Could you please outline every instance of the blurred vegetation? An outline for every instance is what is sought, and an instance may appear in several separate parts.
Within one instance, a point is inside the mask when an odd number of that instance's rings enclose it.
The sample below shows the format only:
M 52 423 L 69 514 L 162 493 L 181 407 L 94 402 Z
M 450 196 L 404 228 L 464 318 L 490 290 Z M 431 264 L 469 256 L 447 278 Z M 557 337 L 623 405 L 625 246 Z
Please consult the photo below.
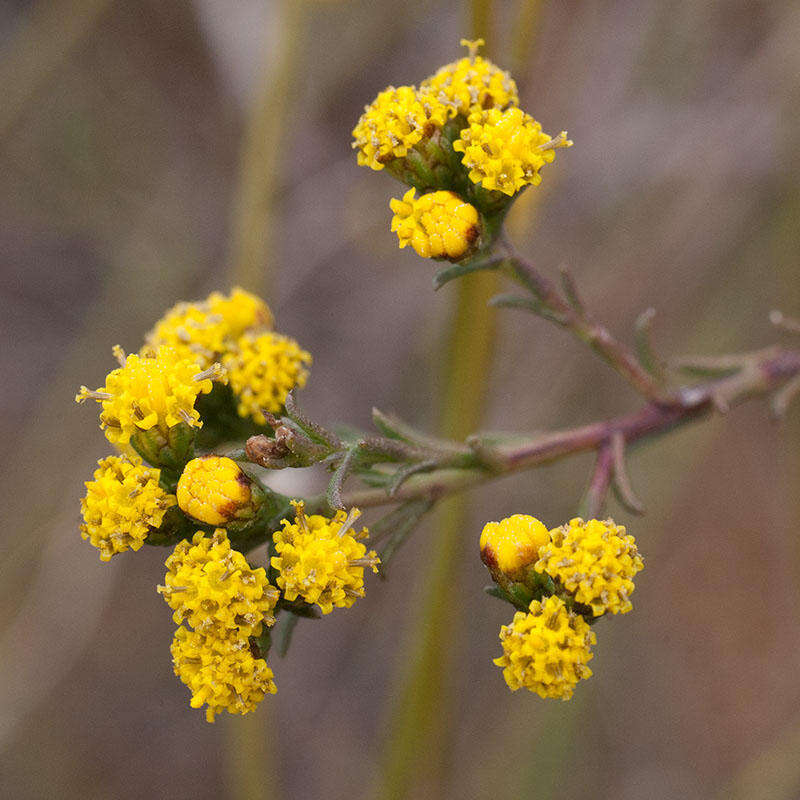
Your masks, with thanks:
M 431 266 L 397 247 L 388 229 L 391 178 L 356 167 L 348 137 L 362 106 L 387 84 L 414 82 L 459 54 L 458 39 L 479 27 L 470 5 L 439 2 L 317 2 L 157 3 L 152 0 L 17 1 L 0 8 L 0 77 L 8 92 L 0 109 L 2 365 L 12 377 L 2 389 L 3 526 L 0 571 L 0 776 L 9 797 L 246 797 L 266 783 L 275 797 L 366 797 L 384 779 L 391 733 L 402 725 L 410 658 L 429 630 L 435 674 L 417 671 L 414 714 L 429 733 L 394 751 L 396 784 L 418 797 L 797 797 L 796 751 L 800 633 L 793 619 L 800 589 L 798 411 L 778 427 L 756 406 L 636 451 L 629 466 L 648 516 L 628 522 L 647 559 L 635 612 L 602 634 L 591 679 L 568 705 L 508 692 L 492 662 L 507 609 L 480 591 L 487 579 L 476 552 L 482 522 L 524 510 L 554 524 L 571 516 L 591 460 L 560 464 L 481 489 L 437 520 L 449 533 L 423 527 L 396 560 L 387 583 L 371 582 L 364 602 L 323 622 L 301 623 L 288 659 L 275 665 L 279 691 L 255 717 L 209 726 L 191 709 L 168 661 L 172 623 L 154 589 L 166 553 L 152 547 L 102 566 L 77 535 L 78 497 L 103 447 L 93 414 L 70 404 L 76 385 L 102 381 L 114 342 L 132 350 L 164 307 L 240 281 L 267 292 L 282 327 L 315 354 L 315 365 L 302 402 L 318 419 L 366 425 L 373 404 L 435 429 L 471 428 L 486 397 L 485 427 L 532 430 L 573 424 L 635 407 L 636 399 L 606 368 L 555 329 L 511 311 L 499 315 L 493 363 L 475 349 L 471 386 L 449 377 L 441 361 L 457 290 L 430 291 Z M 798 315 L 798 135 L 793 113 L 798 97 L 800 13 L 791 1 L 562 3 L 498 0 L 491 4 L 491 56 L 513 69 L 526 106 L 550 129 L 568 128 L 576 143 L 510 221 L 515 242 L 546 271 L 568 262 L 590 302 L 623 335 L 643 307 L 657 307 L 656 340 L 662 353 L 719 352 L 773 341 L 766 315 L 774 306 Z M 420 620 L 433 567 L 441 577 L 436 602 L 443 616 Z M 230 753 L 253 747 L 257 769 L 247 776 Z

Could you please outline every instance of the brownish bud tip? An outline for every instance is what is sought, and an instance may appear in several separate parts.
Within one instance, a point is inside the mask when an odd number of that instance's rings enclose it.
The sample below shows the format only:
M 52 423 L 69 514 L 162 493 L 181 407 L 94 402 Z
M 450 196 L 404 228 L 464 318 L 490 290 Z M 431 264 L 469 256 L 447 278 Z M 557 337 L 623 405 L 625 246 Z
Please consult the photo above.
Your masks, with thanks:
M 272 468 L 290 453 L 285 438 L 277 438 L 273 439 L 261 434 L 250 437 L 247 441 L 245 447 L 245 452 L 248 459 L 252 462 L 268 468 Z

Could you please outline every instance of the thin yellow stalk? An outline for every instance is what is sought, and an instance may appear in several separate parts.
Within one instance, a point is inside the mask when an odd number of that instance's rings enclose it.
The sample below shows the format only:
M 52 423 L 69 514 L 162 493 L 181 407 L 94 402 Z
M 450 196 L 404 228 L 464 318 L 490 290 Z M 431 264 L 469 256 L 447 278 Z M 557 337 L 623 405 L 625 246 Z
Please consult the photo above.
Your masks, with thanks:
M 275 282 L 275 269 L 278 244 L 273 234 L 275 199 L 283 173 L 282 166 L 287 117 L 299 60 L 306 5 L 305 0 L 282 0 L 279 10 L 281 36 L 278 55 L 265 48 L 266 56 L 257 92 L 246 128 L 240 163 L 238 186 L 234 203 L 230 264 L 234 282 L 267 296 Z
M 228 796 L 236 800 L 277 800 L 281 795 L 278 773 L 278 760 L 274 750 L 275 734 L 274 714 L 270 706 L 270 696 L 267 696 L 256 713 L 242 717 L 232 717 L 225 720 L 227 731 L 227 742 L 226 763 Z
M 395 702 L 381 793 L 385 799 L 411 797 L 414 784 L 440 788 L 444 780 L 448 761 L 448 715 L 452 685 L 446 674 L 458 639 L 459 618 L 457 578 L 466 522 L 466 508 L 462 497 L 442 501 L 434 522 L 436 530 L 424 598 L 418 613 L 419 622 L 414 637 L 406 678 Z M 455 316 L 446 354 L 447 379 L 441 428 L 447 436 L 461 439 L 478 426 L 485 406 L 487 376 L 491 363 L 495 326 L 494 311 L 486 305 L 498 287 L 495 273 L 482 273 L 460 280 Z
M 520 0 L 519 8 L 514 25 L 514 31 L 511 42 L 510 65 L 512 74 L 519 79 L 526 73 L 529 64 L 536 38 L 540 25 L 542 8 L 543 4 L 542 0 Z
M 245 129 L 240 164 L 238 186 L 234 202 L 230 264 L 233 281 L 268 298 L 276 284 L 279 242 L 275 236 L 275 200 L 284 172 L 282 168 L 286 138 L 286 121 L 291 110 L 291 99 L 301 57 L 306 5 L 305 0 L 283 0 L 278 10 L 281 34 L 278 54 L 267 52 L 253 105 Z M 278 779 L 278 760 L 275 753 L 275 727 L 268 699 L 255 715 L 230 720 L 227 729 L 227 766 L 230 795 L 237 800 L 274 800 L 281 795 Z
M 443 500 L 434 519 L 435 534 L 424 598 L 418 613 L 418 620 L 404 682 L 396 697 L 382 780 L 380 796 L 389 800 L 423 794 L 429 796 L 443 789 L 450 757 L 450 738 L 452 682 L 446 678 L 458 642 L 459 622 L 458 604 L 452 601 L 458 594 L 458 562 L 467 515 L 463 498 Z M 487 376 L 491 365 L 495 326 L 494 311 L 486 303 L 497 291 L 498 276 L 494 273 L 479 273 L 458 282 L 457 304 L 444 358 L 446 377 L 441 418 L 442 434 L 460 439 L 479 426 L 486 402 Z M 492 3 L 488 0 L 474 0 L 471 7 L 471 35 L 489 40 Z
M 482 38 L 486 40 L 486 47 L 493 48 L 492 38 L 493 32 L 493 19 L 492 8 L 493 4 L 492 0 L 473 0 L 470 4 L 470 23 L 471 35 L 473 39 Z

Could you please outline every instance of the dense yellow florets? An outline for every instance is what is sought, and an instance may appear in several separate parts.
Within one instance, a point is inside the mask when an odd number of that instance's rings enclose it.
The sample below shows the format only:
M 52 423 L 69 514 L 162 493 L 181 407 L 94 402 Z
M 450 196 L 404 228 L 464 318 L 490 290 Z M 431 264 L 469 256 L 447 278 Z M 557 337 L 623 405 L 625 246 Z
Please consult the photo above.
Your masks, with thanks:
M 184 357 L 192 357 L 198 360 L 205 369 L 230 349 L 238 338 L 247 331 L 254 328 L 271 328 L 273 320 L 270 308 L 259 298 L 237 287 L 227 296 L 214 291 L 205 301 L 194 303 L 179 303 L 169 310 L 148 335 L 146 341 L 149 347 L 168 345 L 174 348 Z
M 373 102 L 367 106 L 352 133 L 354 140 L 351 146 L 358 150 L 357 159 L 359 165 L 366 165 L 375 170 L 383 169 L 384 165 L 393 159 L 405 157 L 411 148 L 442 125 L 455 113 L 452 107 L 441 103 L 433 92 L 419 91 L 414 86 L 403 86 L 396 88 L 390 86 L 379 94 Z
M 273 680 L 273 673 L 264 660 L 253 655 L 248 640 L 229 630 L 222 635 L 198 633 L 179 626 L 175 634 L 171 648 L 175 674 L 190 688 L 192 695 L 190 705 L 195 709 L 207 704 L 206 719 L 212 723 L 216 714 L 225 711 L 234 714 L 245 714 L 253 711 L 267 693 L 274 694 L 277 690 Z
M 118 349 L 123 365 L 107 375 L 105 385 L 94 391 L 82 386 L 76 397 L 77 403 L 91 398 L 101 403 L 100 424 L 110 442 L 125 446 L 136 433 L 157 428 L 165 437 L 170 427 L 183 423 L 191 427 L 201 427 L 200 415 L 194 407 L 197 396 L 212 391 L 212 378 L 218 377 L 219 372 L 213 368 L 204 371 L 196 359 L 184 358 L 173 348 L 164 346 L 146 355 L 131 354 L 124 358 Z
M 466 115 L 475 108 L 485 109 L 494 107 L 501 108 L 518 104 L 517 86 L 509 73 L 501 69 L 491 62 L 473 53 L 472 55 L 441 67 L 435 74 L 424 81 L 420 86 L 430 90 L 443 100 L 453 105 L 457 112 Z M 475 52 L 484 41 L 480 40 L 474 43 L 463 40 L 460 44 L 469 46 Z
M 461 131 L 460 136 L 453 144 L 453 149 L 464 154 L 462 160 L 471 180 L 486 189 L 499 191 L 511 196 L 528 184 L 538 185 L 541 180 L 539 169 L 554 160 L 556 148 L 569 146 L 573 143 L 566 138 L 566 131 L 553 138 L 542 132 L 541 125 L 529 115 L 518 108 L 510 108 L 504 111 L 494 108 L 484 111 L 476 111 L 470 115 L 468 127 Z
M 252 517 L 255 509 L 252 503 L 252 482 L 235 461 L 229 458 L 212 455 L 206 455 L 191 460 L 186 464 L 178 481 L 176 492 L 178 505 L 187 514 L 204 523 L 223 526 L 231 521 Z
M 480 536 L 480 544 L 481 558 L 490 570 L 496 569 L 512 578 L 518 577 L 527 566 L 537 561 L 539 557 L 539 549 L 550 541 L 550 535 L 546 525 L 530 515 L 517 514 L 497 522 L 490 522 L 485 525 Z
M 244 417 L 249 416 L 262 425 L 265 421 L 262 409 L 274 414 L 282 410 L 289 392 L 296 387 L 301 388 L 305 385 L 308 375 L 308 367 L 312 361 L 311 355 L 300 347 L 294 339 L 271 332 L 267 332 L 257 335 L 246 334 L 239 339 L 234 350 L 224 357 L 223 362 L 228 374 L 231 388 L 236 396 L 239 414 Z
M 438 191 L 424 194 L 415 199 L 416 190 L 412 188 L 404 196 L 402 200 L 392 199 L 389 204 L 394 214 L 390 229 L 398 234 L 400 249 L 410 244 L 421 257 L 436 258 L 459 259 L 470 251 L 480 235 L 479 216 L 475 208 L 450 191 Z
M 295 503 L 296 513 L 295 523 L 282 520 L 283 529 L 275 532 L 273 538 L 277 555 L 271 558 L 271 566 L 280 572 L 277 582 L 289 602 L 299 598 L 310 604 L 318 604 L 323 614 L 330 613 L 334 607 L 349 607 L 364 594 L 363 576 L 365 567 L 371 567 L 376 573 L 379 560 L 374 551 L 367 552 L 366 547 L 358 540 L 368 538 L 366 527 L 356 534 L 350 531 L 351 524 L 360 514 L 357 509 L 352 509 L 349 517 L 339 510 L 332 520 L 320 515 L 305 516 L 303 503 Z
M 512 690 L 526 688 L 544 698 L 571 699 L 574 687 L 580 679 L 590 677 L 592 672 L 586 665 L 593 656 L 589 647 L 596 643 L 596 637 L 582 617 L 568 611 L 563 601 L 557 597 L 549 597 L 542 602 L 532 600 L 528 613 L 516 612 L 511 625 L 501 627 L 500 637 L 504 654 L 493 662 L 502 668 L 505 681 Z
M 81 501 L 81 509 L 84 522 L 80 527 L 81 536 L 99 549 L 101 561 L 109 561 L 113 555 L 130 549 L 135 551 L 141 548 L 150 531 L 159 527 L 168 508 L 175 505 L 176 498 L 162 489 L 159 484 L 160 471 L 143 465 L 138 457 L 112 456 L 100 460 L 92 480 L 85 483 L 87 494 Z
M 264 568 L 251 569 L 244 556 L 232 548 L 224 530 L 218 529 L 211 538 L 198 530 L 191 543 L 183 539 L 166 561 L 165 585 L 157 588 L 174 612 L 173 618 L 177 625 L 186 620 L 195 630 L 210 634 L 214 631 L 238 628 L 240 636 L 260 635 L 263 623 L 274 624 L 272 613 L 278 597 L 278 591 L 268 583 Z
M 585 522 L 577 517 L 565 525 L 550 531 L 552 542 L 540 550 L 540 559 L 535 566 L 536 570 L 557 578 L 579 603 L 590 606 L 594 615 L 625 613 L 633 609 L 629 597 L 634 590 L 633 578 L 644 566 L 632 536 L 627 534 L 623 526 L 617 526 L 611 518 L 605 521 L 591 520 Z

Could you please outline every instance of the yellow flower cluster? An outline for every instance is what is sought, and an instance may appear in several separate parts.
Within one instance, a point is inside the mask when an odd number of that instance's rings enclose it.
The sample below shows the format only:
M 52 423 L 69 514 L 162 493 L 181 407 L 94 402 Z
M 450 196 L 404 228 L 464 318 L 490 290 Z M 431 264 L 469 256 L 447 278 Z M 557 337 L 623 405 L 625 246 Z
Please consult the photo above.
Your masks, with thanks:
M 148 534 L 159 527 L 168 508 L 175 505 L 176 498 L 162 489 L 159 484 L 160 471 L 143 465 L 139 457 L 110 456 L 100 460 L 92 480 L 85 483 L 87 491 L 85 497 L 81 499 L 81 509 L 84 522 L 80 527 L 81 536 L 99 550 L 101 560 L 109 561 L 113 555 L 130 549 L 135 551 L 141 548 Z
M 462 162 L 469 172 L 470 180 L 488 190 L 496 190 L 511 196 L 528 184 L 537 185 L 541 182 L 540 168 L 554 160 L 556 148 L 573 145 L 564 131 L 555 139 L 542 132 L 541 126 L 535 119 L 518 108 L 510 108 L 504 111 L 497 108 L 472 112 L 469 117 L 469 126 L 461 131 L 460 136 L 453 144 L 453 149 L 464 154 Z
M 204 301 L 193 303 L 181 302 L 169 310 L 146 337 L 146 347 L 156 348 L 162 345 L 170 345 L 183 356 L 196 359 L 206 368 L 223 356 L 246 331 L 257 328 L 271 328 L 273 321 L 272 312 L 261 299 L 236 286 L 228 297 L 215 291 Z
M 428 258 L 457 260 L 471 251 L 480 235 L 479 216 L 476 208 L 451 191 L 438 191 L 424 194 L 415 199 L 416 190 L 412 188 L 406 192 L 402 200 L 392 199 L 389 204 L 394 214 L 390 229 L 397 233 L 401 249 L 410 244 L 421 257 Z
M 435 93 L 428 91 L 418 91 L 414 86 L 401 86 L 397 88 L 390 86 L 379 94 L 372 104 L 367 106 L 352 133 L 354 140 L 351 147 L 358 150 L 357 163 L 379 171 L 392 159 L 405 157 L 413 146 L 442 126 L 454 112 L 453 108 L 440 102 Z
M 482 560 L 491 571 L 498 570 L 513 579 L 520 577 L 526 568 L 538 560 L 540 547 L 550 542 L 550 535 L 546 525 L 530 515 L 517 514 L 497 522 L 490 522 L 485 525 L 480 536 L 480 550 Z
M 334 607 L 351 607 L 357 598 L 364 596 L 364 567 L 370 567 L 376 573 L 379 560 L 374 550 L 367 552 L 365 545 L 359 541 L 368 537 L 366 527 L 357 533 L 350 533 L 351 527 L 361 513 L 353 508 L 348 516 L 341 510 L 331 519 L 318 515 L 305 516 L 303 503 L 295 501 L 295 523 L 282 519 L 283 529 L 274 533 L 273 539 L 277 556 L 272 557 L 271 566 L 280 572 L 277 582 L 289 602 L 299 598 L 310 604 L 318 604 L 324 615 L 330 613 Z
M 122 365 L 107 375 L 105 385 L 93 392 L 83 385 L 75 398 L 78 403 L 90 398 L 102 404 L 100 423 L 108 439 L 114 444 L 125 445 L 139 432 L 157 428 L 165 438 L 170 427 L 183 423 L 191 427 L 201 427 L 200 414 L 193 406 L 199 394 L 210 393 L 213 379 L 219 377 L 219 370 L 213 367 L 204 371 L 196 359 L 182 357 L 174 348 L 162 346 L 146 355 L 131 354 L 125 358 L 120 349 L 115 349 Z
M 273 610 L 278 598 L 278 591 L 268 583 L 264 567 L 251 570 L 243 554 L 232 549 L 224 529 L 217 529 L 213 536 L 209 537 L 199 530 L 190 542 L 183 539 L 166 561 L 167 571 L 164 585 L 157 588 L 174 612 L 173 618 L 177 625 L 186 620 L 195 630 L 211 636 L 234 630 L 243 638 L 260 635 L 263 623 L 274 624 Z
M 273 694 L 277 691 L 272 672 L 265 660 L 254 655 L 246 638 L 242 638 L 230 631 L 220 635 L 190 631 L 181 626 L 176 631 L 171 648 L 175 673 L 189 688 L 192 694 L 190 704 L 194 709 L 206 705 L 206 720 L 213 723 L 215 715 L 223 711 L 236 714 L 245 714 L 253 711 L 267 693 Z
M 544 697 L 570 697 L 577 680 L 592 675 L 586 664 L 591 657 L 588 646 L 595 643 L 595 634 L 590 632 L 587 621 L 605 614 L 625 613 L 631 610 L 630 596 L 634 590 L 633 577 L 644 567 L 633 537 L 610 519 L 605 521 L 573 519 L 566 525 L 550 530 L 534 517 L 518 514 L 501 521 L 486 523 L 480 537 L 481 557 L 504 595 L 519 608 L 530 602 L 529 613 L 518 612 L 510 626 L 503 626 L 500 636 L 505 654 L 494 662 L 504 668 L 504 676 L 511 689 L 526 687 Z
M 446 65 L 424 80 L 419 86 L 388 87 L 367 108 L 353 131 L 353 146 L 358 152 L 358 163 L 379 170 L 387 166 L 391 175 L 424 194 L 415 201 L 413 193 L 390 202 L 394 215 L 390 228 L 397 233 L 401 248 L 411 244 L 420 256 L 456 261 L 473 253 L 479 247 L 487 249 L 498 234 L 499 224 L 514 195 L 526 186 L 539 184 L 541 167 L 555 159 L 555 149 L 572 145 L 565 132 L 553 138 L 543 132 L 540 123 L 519 108 L 517 86 L 508 73 L 476 53 L 484 40 L 460 42 L 469 48 L 470 55 Z M 420 218 L 426 211 L 429 218 L 425 223 Z
M 265 424 L 264 410 L 273 413 L 279 412 L 284 406 L 288 393 L 296 387 L 303 388 L 308 376 L 308 367 L 312 361 L 311 355 L 300 347 L 294 339 L 271 332 L 258 334 L 246 334 L 239 338 L 236 345 L 222 360 L 227 371 L 231 387 L 237 397 L 238 411 L 242 417 L 250 417 L 260 424 Z
M 632 609 L 630 597 L 635 587 L 632 579 L 643 567 L 643 562 L 638 553 L 634 537 L 628 534 L 623 526 L 618 526 L 610 519 L 603 522 L 596 520 L 586 522 L 576 517 L 567 524 L 550 532 L 551 542 L 540 550 L 540 558 L 535 567 L 537 571 L 544 572 L 561 581 L 566 590 L 572 594 L 579 603 L 590 606 L 594 615 L 625 613 Z
M 255 509 L 253 502 L 252 482 L 235 461 L 229 458 L 212 455 L 206 455 L 191 460 L 186 464 L 178 481 L 176 492 L 178 505 L 187 514 L 202 522 L 212 525 L 225 525 L 231 521 L 253 517 Z
M 531 601 L 528 614 L 521 611 L 516 613 L 511 625 L 502 627 L 499 634 L 504 654 L 493 662 L 502 668 L 505 681 L 512 690 L 526 688 L 545 698 L 571 699 L 574 687 L 580 679 L 590 677 L 592 673 L 587 664 L 593 656 L 590 648 L 596 641 L 596 637 L 582 617 L 569 611 L 561 599 L 554 596 L 541 601 Z
M 518 104 L 517 86 L 509 74 L 488 60 L 476 55 L 477 48 L 485 43 L 480 39 L 473 42 L 461 39 L 461 44 L 470 47 L 471 55 L 439 68 L 435 74 L 422 82 L 421 87 L 432 91 L 442 102 L 447 101 L 458 113 L 467 116 L 471 109 L 480 108 L 505 107 Z
M 232 385 L 239 414 L 265 424 L 262 408 L 276 413 L 282 409 L 288 392 L 306 383 L 311 356 L 290 338 L 271 332 L 272 314 L 263 300 L 236 287 L 228 296 L 215 292 L 202 302 L 176 304 L 153 328 L 140 352 L 126 357 L 120 348 L 113 348 L 121 366 L 108 374 L 105 386 L 93 391 L 82 385 L 76 397 L 77 402 L 92 399 L 102 404 L 100 421 L 108 439 L 122 452 L 133 452 L 129 445 L 131 437 L 136 437 L 136 449 L 151 463 L 174 466 L 185 460 L 192 442 L 192 432 L 169 438 L 169 429 L 182 423 L 189 428 L 199 428 L 202 424 L 195 402 L 199 395 L 211 392 L 212 381 L 227 382 L 229 377 L 220 360 L 232 371 Z M 152 431 L 145 441 L 138 433 Z

